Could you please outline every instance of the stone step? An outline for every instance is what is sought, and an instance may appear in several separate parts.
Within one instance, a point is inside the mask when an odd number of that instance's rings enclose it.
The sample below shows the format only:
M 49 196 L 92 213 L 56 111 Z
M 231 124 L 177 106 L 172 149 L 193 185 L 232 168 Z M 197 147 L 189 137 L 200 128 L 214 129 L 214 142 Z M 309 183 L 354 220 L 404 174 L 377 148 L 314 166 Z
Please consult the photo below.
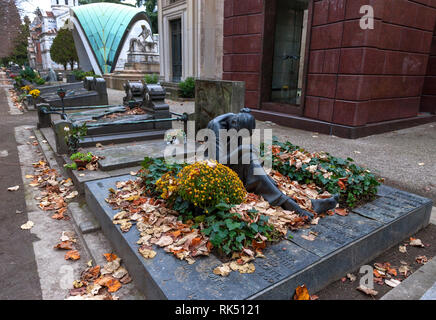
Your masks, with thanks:
M 97 143 L 106 144 L 112 143 L 116 144 L 119 143 L 123 143 L 137 141 L 152 140 L 159 139 L 163 139 L 165 132 L 164 130 L 154 130 L 152 131 L 142 131 L 128 132 L 116 134 L 107 134 L 103 135 L 87 136 L 83 138 L 80 142 L 80 147 L 94 147 Z

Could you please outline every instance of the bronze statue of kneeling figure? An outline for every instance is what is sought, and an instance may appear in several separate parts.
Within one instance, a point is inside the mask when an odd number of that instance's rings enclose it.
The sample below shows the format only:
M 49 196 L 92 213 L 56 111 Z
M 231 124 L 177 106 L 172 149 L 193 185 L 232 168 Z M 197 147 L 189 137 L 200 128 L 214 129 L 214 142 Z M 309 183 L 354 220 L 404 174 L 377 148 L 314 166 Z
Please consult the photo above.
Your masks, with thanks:
M 312 213 L 302 209 L 294 200 L 282 193 L 275 182 L 265 171 L 257 156 L 257 152 L 252 144 L 248 145 L 241 144 L 242 138 L 235 133 L 243 129 L 247 129 L 250 136 L 255 128 L 255 119 L 250 113 L 250 109 L 244 107 L 238 114 L 230 113 L 224 114 L 217 117 L 210 121 L 207 128 L 214 132 L 216 139 L 215 143 L 216 157 L 217 161 L 226 165 L 236 172 L 243 183 L 247 191 L 261 196 L 273 206 L 281 206 L 284 210 L 294 211 L 301 216 L 306 217 L 310 220 L 314 217 Z M 324 199 L 311 199 L 312 207 L 315 212 L 319 214 L 335 208 L 338 202 L 339 196 L 335 195 L 330 198 Z M 235 129 L 230 135 L 226 135 L 223 141 L 223 136 L 220 136 L 220 130 L 230 130 Z M 212 156 L 209 152 L 214 147 L 212 143 L 206 152 L 206 157 Z M 233 139 L 237 139 L 237 141 L 230 141 Z

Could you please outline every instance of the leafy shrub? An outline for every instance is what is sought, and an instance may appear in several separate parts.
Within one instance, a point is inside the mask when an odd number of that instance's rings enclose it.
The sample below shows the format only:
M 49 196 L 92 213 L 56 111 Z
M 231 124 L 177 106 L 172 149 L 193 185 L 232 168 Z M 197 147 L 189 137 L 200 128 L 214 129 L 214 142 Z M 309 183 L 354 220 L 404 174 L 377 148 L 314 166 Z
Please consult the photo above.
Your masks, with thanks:
M 90 152 L 86 153 L 86 154 L 79 152 L 75 153 L 70 156 L 70 159 L 74 161 L 75 160 L 79 160 L 87 162 L 91 162 L 93 159 L 93 154 Z
M 34 70 L 29 67 L 24 68 L 26 69 L 20 71 L 20 76 L 24 79 L 29 80 L 27 81 L 33 82 L 34 79 L 36 79 L 37 75 Z
M 78 167 L 76 163 L 74 162 L 73 162 L 69 164 L 65 164 L 64 167 L 74 170 L 77 170 Z
M 19 76 L 16 76 L 13 78 L 15 82 L 14 85 L 17 88 L 19 88 L 23 86 L 23 80 L 22 82 L 23 78 L 22 77 L 18 75 Z
M 81 81 L 86 77 L 91 76 L 95 78 L 99 78 L 101 77 L 100 75 L 96 75 L 92 70 L 86 72 L 80 69 L 76 69 L 71 72 L 71 74 L 75 76 L 76 79 Z
M 43 78 L 39 77 L 38 77 L 34 80 L 35 84 L 40 85 L 41 85 L 45 84 L 45 80 Z
M 299 147 L 289 142 L 279 142 L 276 137 L 273 143 L 273 168 L 282 174 L 287 176 L 292 180 L 306 184 L 314 183 L 323 190 L 327 191 L 332 194 L 340 194 L 339 204 L 352 208 L 361 203 L 372 199 L 376 196 L 378 187 L 380 184 L 377 178 L 370 171 L 355 164 L 353 159 L 349 158 L 345 159 L 339 158 L 332 156 L 328 153 L 317 153 L 311 154 Z M 299 154 L 307 159 L 308 161 L 299 163 L 295 156 Z
M 179 85 L 180 92 L 182 97 L 187 98 L 191 98 L 195 97 L 195 81 L 193 77 L 189 77 L 185 79 L 185 81 L 180 82 Z
M 268 224 L 268 217 L 264 215 L 260 215 L 259 220 L 255 223 L 248 223 L 240 219 L 238 213 L 229 212 L 232 206 L 224 203 L 219 203 L 215 208 L 212 214 L 205 217 L 203 222 L 205 227 L 201 232 L 207 236 L 209 236 L 211 243 L 225 254 L 228 255 L 234 252 L 240 251 L 252 245 L 259 233 L 269 241 L 274 240 L 274 230 L 272 226 Z M 257 213 L 254 209 L 251 213 L 253 218 Z
M 157 74 L 146 74 L 144 77 L 144 81 L 148 84 L 157 84 L 159 81 L 159 75 Z
M 65 135 L 65 141 L 69 149 L 70 153 L 75 153 L 79 147 L 79 143 L 81 138 L 87 134 L 87 130 L 86 123 L 85 123 L 81 126 L 74 126 L 70 129 L 69 127 L 65 127 L 64 130 L 66 134 Z
M 142 181 L 145 186 L 147 191 L 152 195 L 158 195 L 160 194 L 158 190 L 156 190 L 156 183 L 163 175 L 167 173 L 175 175 L 182 169 L 185 164 L 178 164 L 176 163 L 172 164 L 161 159 L 157 159 L 153 158 L 145 157 L 141 164 L 142 168 L 138 172 L 137 176 L 141 177 Z
M 72 76 L 73 74 L 77 80 L 83 80 L 85 76 L 85 72 L 80 69 L 76 69 L 71 72 Z

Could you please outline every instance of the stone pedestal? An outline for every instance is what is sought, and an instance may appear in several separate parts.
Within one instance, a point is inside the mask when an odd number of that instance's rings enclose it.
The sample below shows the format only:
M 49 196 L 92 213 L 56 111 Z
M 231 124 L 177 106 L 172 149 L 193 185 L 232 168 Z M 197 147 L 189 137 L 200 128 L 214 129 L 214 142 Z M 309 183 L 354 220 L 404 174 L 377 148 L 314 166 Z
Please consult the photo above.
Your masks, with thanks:
M 195 111 L 196 131 L 207 127 L 208 122 L 218 116 L 229 112 L 238 113 L 245 105 L 245 83 L 240 81 L 205 80 L 201 79 L 196 79 L 195 104 Z
M 139 81 L 143 79 L 145 74 L 159 74 L 160 72 L 159 55 L 158 51 L 152 52 L 133 51 L 128 53 L 127 57 L 127 61 L 124 65 L 124 70 L 104 75 L 105 80 L 106 79 L 108 87 L 114 89 L 120 90 L 124 90 L 123 84 L 129 81 Z

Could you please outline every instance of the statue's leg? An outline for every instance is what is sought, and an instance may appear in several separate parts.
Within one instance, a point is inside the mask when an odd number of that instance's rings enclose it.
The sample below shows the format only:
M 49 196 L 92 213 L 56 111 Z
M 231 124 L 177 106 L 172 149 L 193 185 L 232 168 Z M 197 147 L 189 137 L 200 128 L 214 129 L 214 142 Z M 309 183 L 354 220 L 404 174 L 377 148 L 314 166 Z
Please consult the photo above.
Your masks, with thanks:
M 311 199 L 313 210 L 319 214 L 327 211 L 336 208 L 339 199 L 339 195 L 336 194 L 330 198 L 324 199 Z
M 233 152 L 238 152 L 238 163 L 229 165 L 238 175 L 243 182 L 248 192 L 252 192 L 261 196 L 273 206 L 282 206 L 285 210 L 294 211 L 298 214 L 309 218 L 309 220 L 313 218 L 313 214 L 304 210 L 293 200 L 281 192 L 274 181 L 265 171 L 261 165 L 255 153 L 251 152 L 252 146 L 239 146 L 239 149 Z M 231 159 L 232 153 L 231 153 L 227 159 Z

